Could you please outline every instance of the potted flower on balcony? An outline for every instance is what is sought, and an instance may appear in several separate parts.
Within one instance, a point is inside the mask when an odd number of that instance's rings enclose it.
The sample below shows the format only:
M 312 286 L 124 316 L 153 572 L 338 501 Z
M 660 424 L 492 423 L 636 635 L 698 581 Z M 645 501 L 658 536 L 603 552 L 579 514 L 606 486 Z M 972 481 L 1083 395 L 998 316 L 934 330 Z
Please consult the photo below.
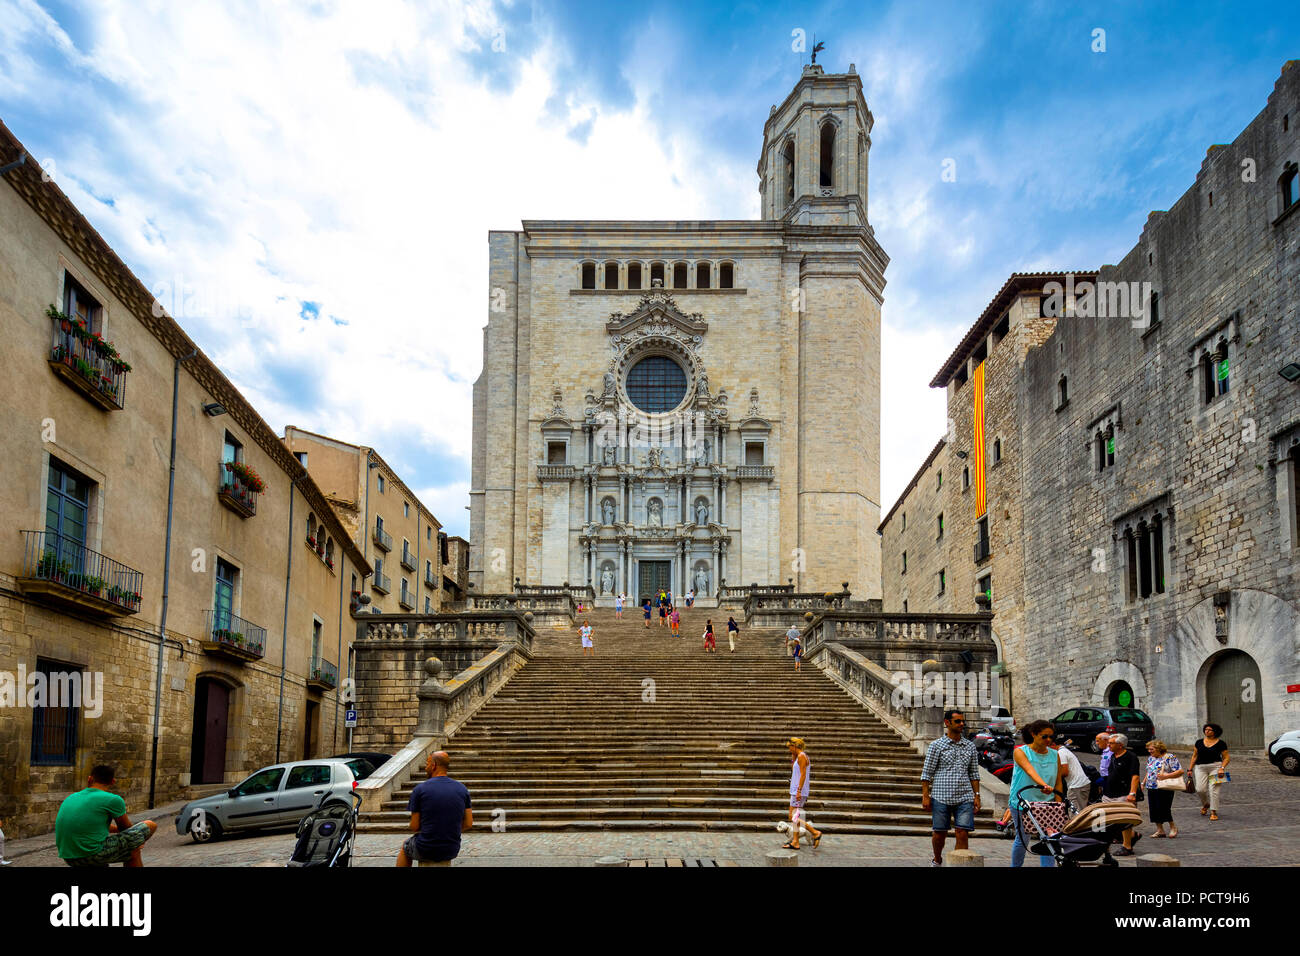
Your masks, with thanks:
M 259 494 L 265 492 L 265 482 L 252 468 L 245 463 L 240 461 L 225 462 L 226 468 L 245 488 L 249 492 Z
M 316 544 L 316 538 L 309 534 L 306 539 L 308 546 L 315 550 Z
M 325 559 L 325 562 L 328 568 L 332 571 L 334 570 L 334 562 L 332 557 L 327 556 Z

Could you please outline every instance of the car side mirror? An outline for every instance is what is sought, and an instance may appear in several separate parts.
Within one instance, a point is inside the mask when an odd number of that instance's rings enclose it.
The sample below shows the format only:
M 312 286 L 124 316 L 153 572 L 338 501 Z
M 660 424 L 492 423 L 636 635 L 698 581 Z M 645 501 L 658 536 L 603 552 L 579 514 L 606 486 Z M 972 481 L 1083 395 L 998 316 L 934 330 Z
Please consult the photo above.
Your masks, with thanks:
M 233 788 L 227 791 L 228 797 L 233 798 L 238 796 L 237 788 Z

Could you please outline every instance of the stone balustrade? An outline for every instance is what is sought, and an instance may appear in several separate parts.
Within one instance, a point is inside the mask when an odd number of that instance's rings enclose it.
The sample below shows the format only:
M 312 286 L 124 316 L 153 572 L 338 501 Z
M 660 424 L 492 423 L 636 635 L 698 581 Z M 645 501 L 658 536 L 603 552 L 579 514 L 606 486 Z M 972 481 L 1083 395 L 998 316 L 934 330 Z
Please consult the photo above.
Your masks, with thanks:
M 843 590 L 820 593 L 816 592 L 796 592 L 791 588 L 751 588 L 744 601 L 743 608 L 747 623 L 754 627 L 787 626 L 791 623 L 803 624 L 807 612 L 819 613 L 831 610 L 842 610 L 851 597 L 851 593 L 846 586 Z

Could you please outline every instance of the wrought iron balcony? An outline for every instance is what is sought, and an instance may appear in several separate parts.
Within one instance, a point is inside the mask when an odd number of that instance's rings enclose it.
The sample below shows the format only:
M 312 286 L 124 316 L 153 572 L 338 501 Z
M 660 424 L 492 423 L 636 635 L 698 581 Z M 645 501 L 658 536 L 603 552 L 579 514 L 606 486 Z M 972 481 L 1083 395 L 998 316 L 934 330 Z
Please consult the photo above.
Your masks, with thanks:
M 991 553 L 989 539 L 978 539 L 974 546 L 974 562 L 978 564 L 988 559 Z
M 402 566 L 408 570 L 414 571 L 416 568 L 416 559 L 413 553 L 404 545 L 401 560 Z
M 217 609 L 205 611 L 205 638 L 200 644 L 205 653 L 240 661 L 251 661 L 261 659 L 265 654 L 266 630 L 224 610 Z
M 126 375 L 131 369 L 130 365 L 120 358 L 112 344 L 104 341 L 98 334 L 92 334 L 81 320 L 66 315 L 51 307 L 45 311 L 52 321 L 54 341 L 49 360 L 50 367 L 56 374 L 91 402 L 104 410 L 121 410 L 124 406 Z
M 219 465 L 218 497 L 222 504 L 243 518 L 255 516 L 258 493 L 244 474 L 239 473 L 233 462 L 224 462 Z
M 416 597 L 414 592 L 408 588 L 403 588 L 399 597 L 399 605 L 409 610 L 414 610 Z
M 380 571 L 375 571 L 371 585 L 373 589 L 384 594 L 390 593 L 391 587 L 391 578 Z
M 140 610 L 143 574 L 84 546 L 81 542 L 60 534 L 38 531 L 24 531 L 24 560 L 19 583 L 25 593 L 38 594 L 62 604 L 113 616 L 136 614 Z
M 392 536 L 377 525 L 373 532 L 373 540 L 376 546 L 386 552 L 391 551 L 393 542 Z
M 433 571 L 426 569 L 424 577 L 424 582 L 426 586 L 433 589 L 437 589 L 439 585 L 438 582 L 437 577 Z
M 324 690 L 334 689 L 337 685 L 337 665 L 319 658 L 313 658 L 310 663 L 307 681 L 308 686 Z

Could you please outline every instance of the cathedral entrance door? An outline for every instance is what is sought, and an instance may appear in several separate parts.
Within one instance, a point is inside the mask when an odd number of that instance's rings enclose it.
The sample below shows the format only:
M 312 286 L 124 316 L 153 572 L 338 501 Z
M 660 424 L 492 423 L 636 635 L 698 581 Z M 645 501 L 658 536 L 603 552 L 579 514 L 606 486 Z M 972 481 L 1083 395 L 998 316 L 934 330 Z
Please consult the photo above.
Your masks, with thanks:
M 638 564 L 638 577 L 639 599 L 642 604 L 647 597 L 651 600 L 652 604 L 659 591 L 667 592 L 671 590 L 671 560 L 652 561 L 640 560 Z

